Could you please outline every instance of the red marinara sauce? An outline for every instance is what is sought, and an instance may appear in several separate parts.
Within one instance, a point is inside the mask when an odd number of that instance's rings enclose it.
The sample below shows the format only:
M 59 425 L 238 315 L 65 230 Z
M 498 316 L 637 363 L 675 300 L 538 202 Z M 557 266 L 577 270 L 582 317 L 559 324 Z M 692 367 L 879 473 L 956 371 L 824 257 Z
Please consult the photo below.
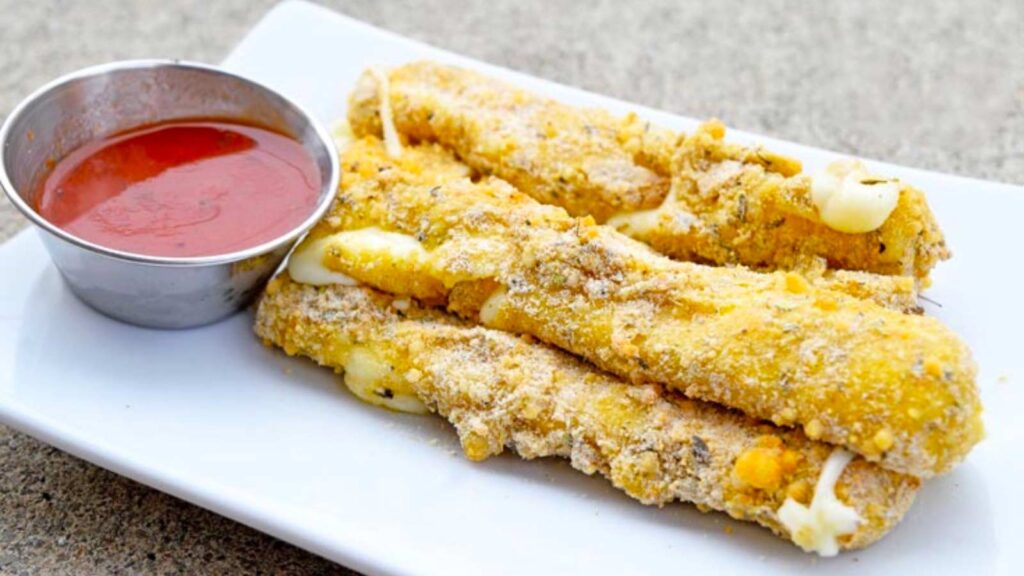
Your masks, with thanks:
M 210 120 L 170 122 L 141 127 L 85 144 L 60 160 L 42 182 L 36 196 L 38 212 L 50 222 L 80 238 L 113 249 L 152 256 L 183 257 L 217 255 L 248 248 L 276 238 L 300 224 L 314 211 L 322 182 L 315 161 L 298 141 L 268 130 L 242 124 Z

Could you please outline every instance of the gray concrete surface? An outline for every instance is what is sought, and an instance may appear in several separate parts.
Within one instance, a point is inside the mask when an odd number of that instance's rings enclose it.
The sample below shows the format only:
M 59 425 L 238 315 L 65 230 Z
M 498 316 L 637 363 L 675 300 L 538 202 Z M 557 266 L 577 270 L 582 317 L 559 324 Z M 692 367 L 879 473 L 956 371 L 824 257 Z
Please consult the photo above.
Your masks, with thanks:
M 721 1 L 567 2 L 552 0 L 461 2 L 454 0 L 379 2 L 353 0 L 330 2 L 337 10 L 412 37 L 495 63 L 617 97 L 695 117 L 720 116 L 731 126 L 849 153 L 924 168 L 1015 183 L 1024 183 L 1024 3 L 1019 0 L 977 0 L 970 2 L 930 0 Z M 347 574 L 346 570 L 235 523 L 95 467 L 0 426 L 0 574 Z M 274 2 L 267 0 L 123 0 L 96 2 L 0 0 L 0 113 L 6 114 L 26 93 L 55 76 L 89 64 L 130 57 L 180 57 L 217 63 Z M 5 201 L 0 201 L 0 241 L 25 225 Z

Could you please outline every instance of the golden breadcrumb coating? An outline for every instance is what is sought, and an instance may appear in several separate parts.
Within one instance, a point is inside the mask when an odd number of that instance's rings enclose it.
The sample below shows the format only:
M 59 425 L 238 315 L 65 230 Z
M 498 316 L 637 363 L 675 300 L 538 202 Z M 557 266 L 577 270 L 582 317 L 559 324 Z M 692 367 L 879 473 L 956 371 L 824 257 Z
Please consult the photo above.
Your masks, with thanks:
M 393 120 L 399 133 L 414 141 L 436 141 L 453 149 L 463 161 L 482 173 L 497 175 L 542 202 L 562 206 L 575 215 L 590 214 L 603 221 L 618 211 L 656 207 L 666 195 L 670 179 L 637 164 L 616 140 L 618 120 L 601 110 L 581 111 L 541 99 L 520 90 L 493 90 L 489 79 L 471 72 L 423 61 L 388 71 Z M 355 136 L 382 135 L 379 113 L 378 81 L 365 73 L 358 81 L 349 99 L 349 121 Z
M 462 178 L 478 178 L 477 174 L 440 145 L 431 143 L 405 147 L 402 155 L 397 158 L 373 153 L 378 145 L 377 138 L 371 137 L 366 139 L 348 140 L 343 148 L 354 146 L 360 149 L 343 156 L 342 189 L 349 183 L 370 177 L 383 170 L 397 165 L 407 179 L 415 178 L 422 184 L 436 185 Z M 904 276 L 890 276 L 847 270 L 828 270 L 823 261 L 808 261 L 799 271 L 816 286 L 845 293 L 859 298 L 871 300 L 885 307 L 909 313 L 920 313 L 917 285 L 913 278 Z M 311 231 L 311 240 L 318 238 L 331 229 L 330 220 Z M 752 278 L 759 278 L 758 274 L 751 273 Z M 738 268 L 735 274 L 743 274 Z
M 437 141 L 451 148 L 471 167 L 483 173 L 498 176 L 539 201 L 564 207 L 573 216 L 593 216 L 600 224 L 611 220 L 622 232 L 643 241 L 672 258 L 718 264 L 739 264 L 763 269 L 796 268 L 811 259 L 823 258 L 831 268 L 914 276 L 925 282 L 932 267 L 950 254 L 922 192 L 902 184 L 897 206 L 879 230 L 857 234 L 840 233 L 823 224 L 810 197 L 810 178 L 802 174 L 800 162 L 760 148 L 747 148 L 724 142 L 725 128 L 715 120 L 685 138 L 631 116 L 619 119 L 599 110 L 573 108 L 471 71 L 429 62 L 414 62 L 389 71 L 390 101 L 395 127 L 411 141 Z M 350 97 L 349 119 L 356 135 L 380 135 L 378 82 L 365 73 Z M 626 223 L 630 215 L 648 211 L 641 225 Z
M 918 301 L 918 286 L 914 278 L 909 276 L 890 276 L 851 270 L 827 270 L 817 271 L 813 269 L 802 268 L 797 270 L 815 286 L 822 289 L 839 292 L 857 298 L 871 301 L 886 308 L 914 314 L 921 314 L 923 310 Z
M 793 271 L 766 274 L 673 261 L 589 218 L 571 218 L 563 209 L 538 203 L 499 179 L 437 181 L 390 162 L 378 141 L 365 139 L 345 152 L 342 169 L 376 163 L 369 175 L 348 172 L 330 215 L 319 224 L 312 238 L 339 233 L 327 242 L 323 265 L 377 288 L 436 304 L 490 327 L 531 335 L 576 354 L 633 383 L 660 382 L 693 398 L 714 401 L 777 424 L 802 427 L 810 437 L 841 446 L 894 470 L 925 478 L 944 472 L 960 461 L 983 434 L 975 365 L 966 344 L 936 319 L 891 311 L 873 303 L 815 286 Z
M 352 370 L 353 358 L 383 365 L 375 394 L 391 396 L 398 385 L 416 394 L 429 409 L 447 418 L 457 429 L 466 457 L 478 461 L 510 449 L 527 459 L 554 456 L 570 459 L 573 467 L 587 474 L 601 474 L 626 493 L 645 504 L 661 505 L 674 501 L 692 502 L 702 509 L 723 511 L 738 519 L 756 522 L 789 539 L 776 513 L 788 496 L 806 505 L 832 447 L 806 438 L 800 431 L 780 429 L 708 403 L 687 400 L 656 385 L 629 385 L 553 348 L 502 332 L 468 325 L 445 314 L 365 288 L 334 286 L 319 288 L 293 283 L 286 275 L 273 280 L 259 303 L 255 331 L 266 342 L 340 371 Z M 857 458 L 844 470 L 835 494 L 864 520 L 855 532 L 839 540 L 844 549 L 858 548 L 877 540 L 897 523 L 911 504 L 920 481 Z M 356 385 L 366 385 L 360 374 Z
M 684 139 L 675 154 L 672 190 L 673 204 L 652 228 L 639 231 L 633 236 L 661 252 L 678 259 L 714 262 L 739 262 L 755 268 L 796 268 L 809 258 L 824 257 L 830 268 L 868 271 L 881 274 L 910 275 L 924 280 L 937 262 L 950 256 L 943 236 L 922 192 L 902 183 L 897 205 L 881 227 L 871 232 L 852 234 L 836 231 L 821 223 L 811 196 L 811 177 L 801 173 L 797 161 L 725 142 L 725 127 L 716 120 L 705 124 Z M 683 214 L 693 214 L 699 224 L 684 230 L 678 224 Z

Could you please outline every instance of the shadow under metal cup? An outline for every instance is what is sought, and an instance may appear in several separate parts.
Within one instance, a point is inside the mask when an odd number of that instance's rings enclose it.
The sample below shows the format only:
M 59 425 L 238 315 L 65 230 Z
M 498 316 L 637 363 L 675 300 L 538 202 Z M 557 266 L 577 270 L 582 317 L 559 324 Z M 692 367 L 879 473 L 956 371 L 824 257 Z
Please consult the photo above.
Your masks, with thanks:
M 330 137 L 308 114 L 286 98 L 257 83 L 213 66 L 175 61 L 122 61 L 87 69 L 62 77 L 38 90 L 15 109 L 0 129 L 0 184 L 14 205 L 41 230 L 42 239 L 52 258 L 73 292 L 83 301 L 108 316 L 134 324 L 160 328 L 180 328 L 198 326 L 224 318 L 248 304 L 279 265 L 292 246 L 327 210 L 339 182 L 338 158 Z M 34 196 L 39 183 L 56 161 L 85 143 L 140 126 L 173 120 L 197 118 L 244 122 L 284 134 L 298 141 L 316 162 L 323 183 L 315 210 L 296 228 L 269 242 L 231 253 L 198 257 L 157 257 L 114 250 L 79 238 L 51 224 L 36 212 Z

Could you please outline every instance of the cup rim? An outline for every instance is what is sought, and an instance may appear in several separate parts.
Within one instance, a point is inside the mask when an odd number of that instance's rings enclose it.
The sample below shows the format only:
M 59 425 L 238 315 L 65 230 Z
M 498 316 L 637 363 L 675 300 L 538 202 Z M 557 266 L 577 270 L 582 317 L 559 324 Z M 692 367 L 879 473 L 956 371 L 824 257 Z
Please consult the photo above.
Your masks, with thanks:
M 0 127 L 0 187 L 15 207 L 35 225 L 62 240 L 100 255 L 120 260 L 160 266 L 196 267 L 236 262 L 268 253 L 296 239 L 310 229 L 326 212 L 334 198 L 340 179 L 340 167 L 337 150 L 330 135 L 311 113 L 292 99 L 260 82 L 218 66 L 177 59 L 132 59 L 112 62 L 88 67 L 60 76 L 34 91 L 14 108 Z M 328 153 L 330 176 L 322 183 L 317 206 L 307 218 L 287 232 L 263 243 L 236 251 L 213 255 L 180 257 L 155 256 L 114 249 L 83 239 L 53 224 L 39 214 L 16 190 L 8 175 L 4 152 L 12 143 L 12 131 L 16 120 L 35 102 L 54 90 L 74 81 L 115 71 L 149 69 L 147 68 L 174 67 L 208 72 L 241 80 L 278 97 L 297 111 L 309 124 Z

